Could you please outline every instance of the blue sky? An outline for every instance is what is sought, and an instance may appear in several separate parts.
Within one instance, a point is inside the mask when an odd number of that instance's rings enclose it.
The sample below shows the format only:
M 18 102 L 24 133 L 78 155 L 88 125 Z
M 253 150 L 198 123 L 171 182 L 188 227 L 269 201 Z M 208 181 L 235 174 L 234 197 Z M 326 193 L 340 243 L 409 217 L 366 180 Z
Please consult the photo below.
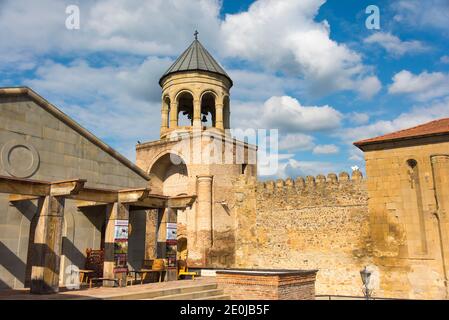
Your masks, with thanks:
M 414 1 L 312 0 L 260 0 L 256 1 L 180 0 L 115 0 L 79 1 L 44 0 L 40 1 L 0 0 L 0 86 L 28 85 L 133 161 L 135 141 L 158 140 L 160 117 L 160 88 L 157 82 L 160 76 L 193 39 L 193 31 L 198 28 L 201 42 L 225 68 L 234 80 L 235 85 L 231 92 L 232 127 L 278 128 L 280 132 L 281 162 L 277 176 L 282 177 L 345 171 L 356 165 L 364 169 L 363 153 L 351 145 L 354 141 L 383 134 L 449 115 L 449 0 Z M 82 22 L 78 31 L 65 28 L 66 7 L 72 4 L 79 5 Z M 364 11 L 370 4 L 380 8 L 380 30 L 368 30 L 364 24 L 368 16 Z

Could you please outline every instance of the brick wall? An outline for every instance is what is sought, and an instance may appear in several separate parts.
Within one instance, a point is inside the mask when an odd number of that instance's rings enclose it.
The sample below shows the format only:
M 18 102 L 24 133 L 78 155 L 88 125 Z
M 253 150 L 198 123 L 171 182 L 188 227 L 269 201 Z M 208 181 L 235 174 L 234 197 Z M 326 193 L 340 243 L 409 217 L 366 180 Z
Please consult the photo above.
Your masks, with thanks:
M 315 290 L 316 270 L 310 271 L 302 271 L 268 270 L 270 271 L 259 270 L 256 272 L 253 270 L 231 270 L 229 271 L 217 271 L 217 281 L 219 288 L 223 289 L 225 294 L 230 296 L 234 300 L 315 300 Z

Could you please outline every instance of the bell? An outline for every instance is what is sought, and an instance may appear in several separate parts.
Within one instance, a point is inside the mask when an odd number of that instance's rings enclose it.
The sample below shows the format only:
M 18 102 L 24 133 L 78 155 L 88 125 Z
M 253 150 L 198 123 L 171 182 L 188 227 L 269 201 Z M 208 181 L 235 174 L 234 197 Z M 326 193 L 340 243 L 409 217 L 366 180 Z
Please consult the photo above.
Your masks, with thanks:
M 202 122 L 207 122 L 207 117 L 204 115 L 203 114 Z

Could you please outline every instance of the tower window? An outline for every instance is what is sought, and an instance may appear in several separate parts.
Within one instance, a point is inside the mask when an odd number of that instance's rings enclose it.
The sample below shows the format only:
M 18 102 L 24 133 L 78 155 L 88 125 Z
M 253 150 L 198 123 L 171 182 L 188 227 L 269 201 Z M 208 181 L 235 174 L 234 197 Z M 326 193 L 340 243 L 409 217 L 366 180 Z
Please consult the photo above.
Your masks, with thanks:
M 215 127 L 215 118 L 216 120 L 215 113 L 216 112 L 215 105 L 215 95 L 211 93 L 207 93 L 203 95 L 201 102 L 201 118 L 202 126 L 209 127 Z
M 188 92 L 183 92 L 178 98 L 178 126 L 192 126 L 193 124 L 193 109 L 194 111 L 193 102 L 193 96 Z

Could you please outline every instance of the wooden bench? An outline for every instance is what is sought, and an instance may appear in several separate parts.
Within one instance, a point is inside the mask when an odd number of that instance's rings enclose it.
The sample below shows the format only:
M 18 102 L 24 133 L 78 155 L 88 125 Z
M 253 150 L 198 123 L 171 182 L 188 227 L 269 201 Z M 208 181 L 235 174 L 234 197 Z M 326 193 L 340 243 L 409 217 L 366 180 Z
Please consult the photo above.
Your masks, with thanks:
M 95 278 L 89 278 L 89 288 L 92 288 L 93 283 L 101 282 L 106 281 L 113 281 L 116 285 L 121 286 L 121 279 L 116 279 L 99 277 Z
M 142 269 L 138 270 L 131 271 L 130 273 L 134 273 L 134 280 L 137 281 L 137 275 L 140 275 L 140 282 L 142 285 L 144 281 L 148 274 L 157 274 L 158 279 L 157 280 L 158 282 L 162 282 L 164 273 L 165 272 L 167 271 L 165 260 L 166 259 L 152 259 L 148 260 L 144 260 L 143 262 Z
M 138 270 L 134 270 L 128 272 L 131 274 L 135 274 L 133 278 L 129 278 L 128 277 L 127 282 L 130 281 L 134 280 L 135 282 L 139 279 L 137 279 L 138 275 L 140 275 L 140 284 L 144 284 L 143 283 L 148 273 L 149 274 L 157 274 L 158 276 L 158 282 L 162 282 L 163 274 L 166 270 L 143 269 L 142 269 Z

